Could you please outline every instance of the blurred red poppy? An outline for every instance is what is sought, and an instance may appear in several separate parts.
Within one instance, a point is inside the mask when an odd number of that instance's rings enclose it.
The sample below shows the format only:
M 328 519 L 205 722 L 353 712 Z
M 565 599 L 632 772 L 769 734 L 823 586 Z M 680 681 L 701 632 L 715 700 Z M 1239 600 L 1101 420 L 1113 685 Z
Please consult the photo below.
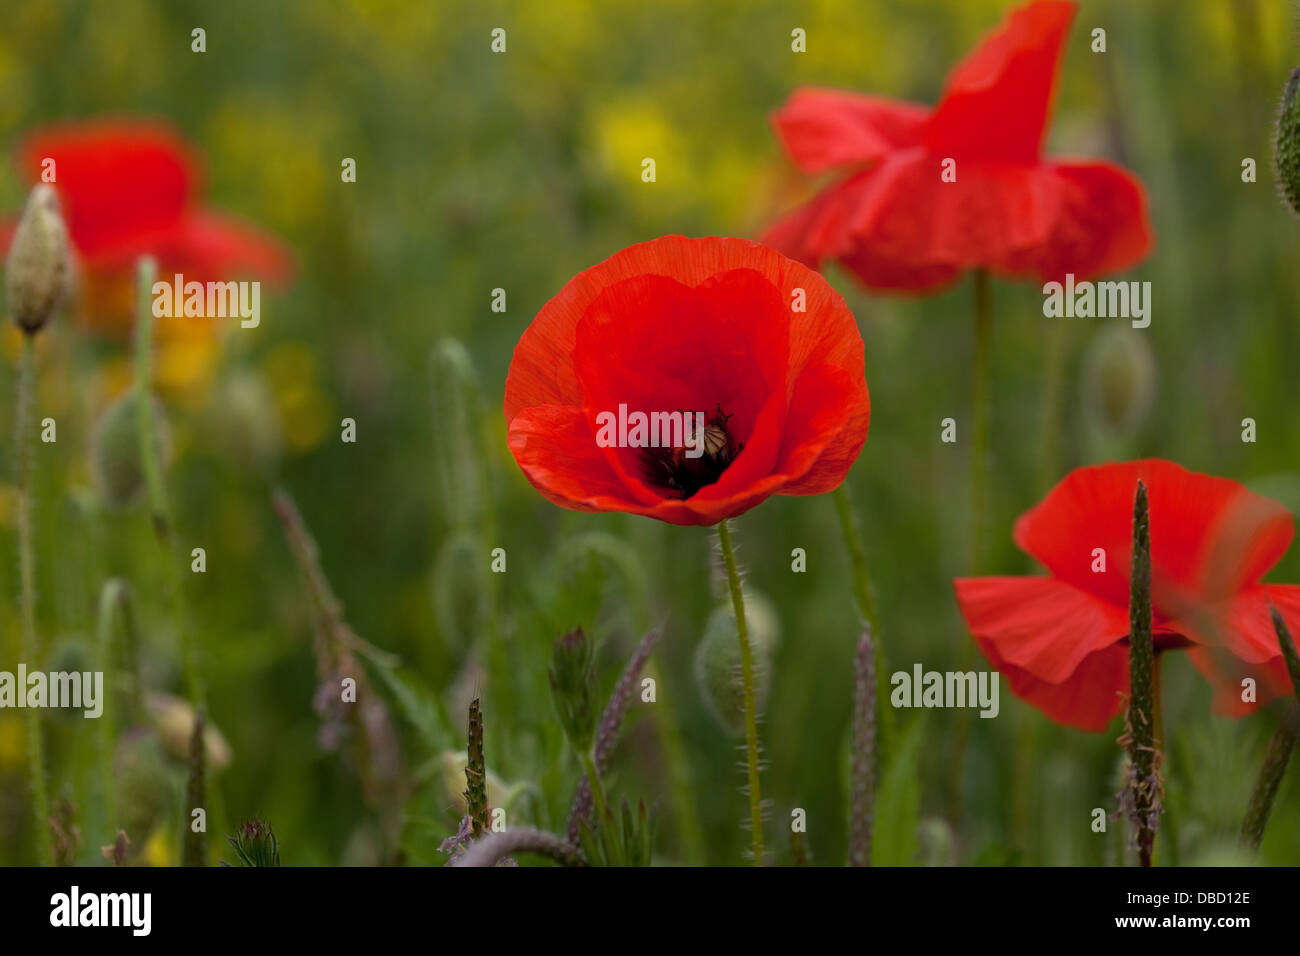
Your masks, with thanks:
M 831 491 L 841 483 L 865 442 L 869 417 L 863 342 L 844 300 L 817 274 L 758 243 L 740 239 L 669 236 L 630 247 L 575 277 L 538 314 L 517 344 L 506 382 L 504 407 L 511 451 L 529 481 L 551 502 L 578 511 L 625 511 L 683 525 L 711 525 L 747 510 L 773 494 L 808 495 Z M 622 408 L 647 415 L 677 412 L 702 413 L 709 428 L 702 455 L 692 460 L 678 447 L 633 447 L 599 442 L 600 416 Z
M 49 126 L 32 131 L 18 146 L 18 166 L 33 181 L 40 181 L 50 161 L 70 233 L 91 298 L 97 299 L 94 319 L 116 325 L 117 307 L 130 300 L 128 279 L 138 257 L 149 253 L 158 260 L 162 277 L 179 271 L 189 281 L 227 280 L 247 274 L 270 281 L 287 279 L 292 271 L 292 258 L 282 243 L 253 227 L 201 207 L 202 176 L 200 159 L 180 135 L 166 125 L 133 119 L 113 119 Z M 0 241 L 6 249 L 14 222 L 0 226 Z
M 1216 690 L 1215 710 L 1237 716 L 1291 690 L 1268 606 L 1277 605 L 1293 630 L 1300 630 L 1300 586 L 1261 584 L 1259 579 L 1284 555 L 1293 537 L 1293 517 L 1283 506 L 1230 480 L 1190 472 L 1173 462 L 1153 459 L 1075 469 L 1015 525 L 1015 543 L 1046 566 L 1051 577 L 986 577 L 955 580 L 958 604 L 979 648 L 1008 681 L 1013 692 L 1059 723 L 1100 732 L 1120 710 L 1128 687 L 1128 620 L 1133 498 L 1139 478 L 1148 487 L 1151 537 L 1153 630 L 1157 652 L 1185 647 Z M 1257 701 L 1243 703 L 1241 678 L 1254 678 Z
M 1045 160 L 1041 153 L 1061 52 L 1075 8 L 1073 3 L 1045 0 L 1012 10 L 1006 21 L 954 70 L 936 108 L 853 93 L 819 89 L 799 89 L 773 117 L 776 130 L 791 158 L 807 173 L 835 170 L 840 177 L 812 200 L 773 225 L 762 241 L 816 269 L 823 260 L 837 260 L 870 288 L 923 291 L 948 283 L 970 268 L 985 268 L 1005 276 L 1037 275 L 1045 280 L 1060 280 L 1069 271 L 1079 278 L 1124 269 L 1143 259 L 1153 243 L 1142 183 L 1122 168 L 1106 162 Z

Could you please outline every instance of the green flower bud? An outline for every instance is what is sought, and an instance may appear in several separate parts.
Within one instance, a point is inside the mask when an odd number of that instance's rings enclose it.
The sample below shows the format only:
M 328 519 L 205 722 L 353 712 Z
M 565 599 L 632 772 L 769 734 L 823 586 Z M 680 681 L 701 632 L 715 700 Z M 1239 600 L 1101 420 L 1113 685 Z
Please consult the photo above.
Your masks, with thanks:
M 733 606 L 727 603 L 718 607 L 710 616 L 695 656 L 694 671 L 698 688 L 711 714 L 721 727 L 733 736 L 744 733 L 744 703 L 739 642 Z M 757 593 L 745 592 L 745 615 L 754 670 L 756 707 L 762 712 L 770 684 L 771 661 L 779 635 L 779 620 L 771 603 Z
M 580 628 L 576 628 L 555 641 L 552 651 L 551 667 L 548 674 L 555 704 L 563 728 L 575 750 L 584 753 L 591 749 L 598 714 L 595 703 L 594 645 Z
M 281 865 L 277 839 L 270 824 L 253 818 L 238 825 L 234 836 L 228 836 L 227 840 L 234 849 L 237 859 L 236 866 L 251 867 L 277 867 Z M 222 860 L 223 866 L 233 866 Z
M 1150 412 L 1155 395 L 1156 362 L 1147 337 L 1140 332 L 1120 327 L 1111 327 L 1095 336 L 1084 359 L 1085 407 L 1090 420 L 1105 431 L 1126 434 L 1137 428 Z
M 1300 67 L 1297 67 L 1292 73 L 1285 87 L 1277 119 L 1275 146 L 1275 162 L 1279 185 L 1285 199 L 1293 211 L 1300 212 L 1300 94 Z
M 131 505 L 144 491 L 145 480 L 140 453 L 140 438 L 137 393 L 133 390 L 126 393 L 109 405 L 96 427 L 91 443 L 91 469 L 95 484 L 104 502 L 111 507 L 120 508 Z M 164 469 L 170 456 L 170 442 L 161 403 L 151 398 L 160 456 Z
M 56 194 L 51 186 L 42 184 L 33 189 L 13 237 L 6 265 L 6 290 L 11 318 L 26 334 L 33 334 L 47 324 L 66 298 L 69 286 L 69 254 L 67 230 L 60 211 Z

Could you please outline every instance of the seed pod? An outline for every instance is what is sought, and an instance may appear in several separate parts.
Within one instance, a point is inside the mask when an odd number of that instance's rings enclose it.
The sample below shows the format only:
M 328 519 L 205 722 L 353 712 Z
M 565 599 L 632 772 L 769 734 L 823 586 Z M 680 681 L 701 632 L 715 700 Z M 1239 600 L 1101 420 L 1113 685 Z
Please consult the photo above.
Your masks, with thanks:
M 32 190 L 14 235 L 6 264 L 6 290 L 11 318 L 26 334 L 34 334 L 47 324 L 66 299 L 69 286 L 69 252 L 66 226 L 60 212 L 57 197 L 52 187 L 42 184 Z
M 91 465 L 94 482 L 104 502 L 111 507 L 121 508 L 131 505 L 143 491 L 145 482 L 141 461 L 137 394 L 133 389 L 114 401 L 103 414 L 96 428 L 91 445 Z M 154 419 L 163 468 L 170 457 L 170 442 L 161 403 L 152 398 Z
M 711 714 L 723 729 L 733 735 L 744 733 L 743 683 L 738 636 L 733 607 L 728 603 L 719 606 L 710 616 L 695 656 L 694 669 L 698 688 Z M 779 634 L 779 622 L 770 602 L 755 593 L 745 592 L 745 615 L 754 669 L 756 706 L 759 712 L 763 710 L 770 683 L 771 662 Z
M 1300 67 L 1297 67 L 1292 73 L 1285 87 L 1278 114 L 1275 143 L 1275 162 L 1279 185 L 1285 199 L 1293 211 L 1300 212 Z
M 1141 424 L 1150 411 L 1155 393 L 1156 364 L 1148 339 L 1140 332 L 1120 327 L 1112 327 L 1099 333 L 1089 346 L 1084 362 L 1085 407 L 1091 421 L 1106 431 L 1122 434 L 1130 433 Z

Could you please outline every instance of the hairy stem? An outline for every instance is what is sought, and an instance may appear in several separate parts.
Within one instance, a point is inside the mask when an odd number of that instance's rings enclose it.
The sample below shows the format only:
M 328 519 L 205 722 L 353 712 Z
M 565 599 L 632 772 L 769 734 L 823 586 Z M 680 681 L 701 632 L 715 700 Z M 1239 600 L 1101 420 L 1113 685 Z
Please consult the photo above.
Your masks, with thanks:
M 508 857 L 523 853 L 530 853 L 548 857 L 566 866 L 584 866 L 581 855 L 577 849 L 559 836 L 531 827 L 513 827 L 504 831 L 489 833 L 475 843 L 461 856 L 449 865 L 456 867 L 490 867 Z
M 875 698 L 876 690 L 875 657 L 870 626 L 866 626 L 860 638 L 855 655 L 852 736 L 849 865 L 854 866 L 871 866 L 876 754 Z
M 100 668 L 106 675 L 114 675 L 109 684 L 103 711 L 99 721 L 100 768 L 104 806 L 111 837 L 118 829 L 114 759 L 116 737 L 119 730 L 141 722 L 144 710 L 138 677 L 138 654 L 137 637 L 131 613 L 131 597 L 128 585 L 119 577 L 105 582 L 101 591 L 98 612 L 98 648 Z M 115 638 L 119 633 L 123 636 L 120 644 Z
M 1251 853 L 1258 852 L 1275 798 L 1300 734 L 1300 707 L 1292 706 L 1271 739 L 1250 798 L 1240 837 L 1240 844 Z M 1297 700 L 1300 701 L 1300 659 L 1294 641 L 1285 621 L 1275 607 L 1270 607 L 1272 620 Z
M 743 591 L 728 523 L 725 519 L 716 526 L 727 575 L 737 628 L 741 662 L 741 673 L 743 690 L 750 817 L 754 866 L 761 866 L 763 862 L 763 833 L 759 771 L 759 753 L 753 660 L 745 616 Z
M 20 360 L 18 405 L 15 434 L 17 471 L 17 523 L 19 551 L 21 602 L 22 654 L 28 667 L 35 669 L 40 666 L 40 649 L 36 623 L 36 594 L 32 507 L 33 503 L 31 445 L 34 416 L 36 364 L 34 336 L 24 333 Z M 50 866 L 54 863 L 49 804 L 46 787 L 44 746 L 39 708 L 25 708 L 24 712 L 37 860 L 40 865 Z
M 1128 712 L 1128 751 L 1131 768 L 1132 810 L 1136 827 L 1140 865 L 1151 867 L 1156 833 L 1160 787 L 1155 734 L 1155 664 L 1152 631 L 1150 534 L 1147 489 L 1139 479 L 1134 504 L 1130 607 L 1130 694 Z

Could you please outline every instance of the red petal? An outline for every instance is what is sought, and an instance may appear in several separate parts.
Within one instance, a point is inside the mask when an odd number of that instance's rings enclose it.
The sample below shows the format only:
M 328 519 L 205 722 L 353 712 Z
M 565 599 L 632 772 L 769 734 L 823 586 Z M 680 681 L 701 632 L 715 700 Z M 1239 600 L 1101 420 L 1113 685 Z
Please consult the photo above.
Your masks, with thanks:
M 943 97 L 933 113 L 924 135 L 926 147 L 933 155 L 954 157 L 959 160 L 979 158 L 1032 163 L 1039 155 L 1050 108 L 1062 49 L 1076 6 L 1072 3 L 1044 0 L 1012 10 L 1002 26 L 990 34 L 951 74 Z
M 524 409 L 510 421 L 508 431 L 509 447 L 525 476 L 549 501 L 567 508 L 584 511 L 626 510 L 637 507 L 638 503 L 612 469 L 593 439 L 590 420 L 579 407 L 544 405 Z
M 1254 494 L 1235 481 L 1191 472 L 1170 461 L 1148 460 L 1075 469 L 1051 491 L 1043 502 L 1020 517 L 1015 528 L 1016 544 L 1046 565 L 1053 575 L 1124 609 L 1128 605 L 1133 499 L 1139 477 L 1148 487 L 1153 569 L 1153 596 L 1158 619 L 1179 618 L 1194 606 L 1212 603 L 1256 580 L 1284 554 L 1292 534 L 1290 515 L 1278 504 Z M 1094 548 L 1105 549 L 1106 570 L 1097 574 L 1092 571 Z
M 807 172 L 817 172 L 835 166 L 876 161 L 895 149 L 918 145 L 929 108 L 920 105 L 890 100 L 879 97 L 829 89 L 805 88 L 796 91 L 773 117 L 773 125 L 792 160 Z
M 745 443 L 745 448 L 724 474 L 724 494 L 772 472 L 779 447 L 786 407 L 786 374 L 790 341 L 790 309 L 774 286 L 754 270 L 732 270 L 714 276 L 692 288 L 663 275 L 640 275 L 608 286 L 587 309 L 578 326 L 572 359 L 594 435 L 596 416 L 605 410 L 617 414 L 620 405 L 644 413 L 700 410 L 711 415 L 719 405 L 729 416 L 728 429 L 734 441 Z M 666 496 L 662 487 L 655 491 L 646 485 L 640 448 L 604 448 L 612 466 L 639 499 L 651 503 Z
M 814 495 L 832 491 L 841 484 L 860 453 L 867 436 L 870 416 L 870 403 L 865 378 L 839 367 L 823 363 L 807 369 L 797 382 L 787 417 L 786 431 L 780 456 L 780 472 L 793 478 L 779 490 L 782 495 Z
M 508 420 L 525 407 L 542 404 L 581 404 L 582 396 L 571 362 L 576 328 L 584 312 L 606 287 L 625 279 L 642 275 L 665 275 L 687 286 L 696 286 L 717 273 L 734 269 L 752 269 L 762 274 L 779 289 L 787 302 L 795 286 L 811 291 L 826 284 L 824 279 L 776 251 L 751 240 L 728 238 L 668 236 L 628 247 L 603 262 L 578 274 L 543 308 L 522 335 L 514 353 L 506 382 L 505 411 Z
M 141 232 L 126 238 L 100 253 L 90 264 L 92 268 L 106 272 L 129 270 L 140 255 L 149 254 L 157 258 L 162 278 L 169 278 L 172 272 L 182 273 L 187 281 L 230 280 L 247 274 L 271 282 L 286 282 L 294 272 L 293 256 L 286 247 L 269 234 L 230 218 L 197 211 L 187 213 L 164 229 L 151 232 Z
M 139 121 L 104 120 L 42 128 L 28 136 L 19 147 L 19 165 L 30 178 L 39 180 L 46 157 L 55 160 L 56 187 L 62 200 L 72 240 L 83 257 L 92 263 L 99 255 L 113 252 L 136 236 L 165 230 L 179 219 L 198 190 L 199 161 L 179 135 L 167 126 Z
M 1013 693 L 1058 723 L 1087 731 L 1102 732 L 1121 711 L 1129 688 L 1129 655 L 1127 645 L 1114 644 L 1085 657 L 1069 678 L 1058 684 L 1048 683 L 1002 660 L 991 643 L 977 639 L 977 644 L 993 666 L 1006 678 Z
M 1064 582 L 1048 578 L 1016 577 L 987 577 L 955 580 L 954 584 L 960 609 L 973 636 L 994 649 L 999 659 L 1048 684 L 1060 684 L 1074 674 L 1085 658 L 1122 640 L 1129 631 L 1128 613 Z
M 1148 216 L 1146 193 L 1141 181 L 1120 166 L 1102 162 L 1051 162 L 1040 165 L 1036 173 L 1044 188 L 1055 193 L 1054 210 L 1044 240 L 1024 250 L 1010 250 L 992 265 L 999 271 L 1013 276 L 1033 272 L 1045 281 L 1060 281 L 1070 272 L 1079 280 L 1127 269 L 1145 258 L 1155 242 Z

